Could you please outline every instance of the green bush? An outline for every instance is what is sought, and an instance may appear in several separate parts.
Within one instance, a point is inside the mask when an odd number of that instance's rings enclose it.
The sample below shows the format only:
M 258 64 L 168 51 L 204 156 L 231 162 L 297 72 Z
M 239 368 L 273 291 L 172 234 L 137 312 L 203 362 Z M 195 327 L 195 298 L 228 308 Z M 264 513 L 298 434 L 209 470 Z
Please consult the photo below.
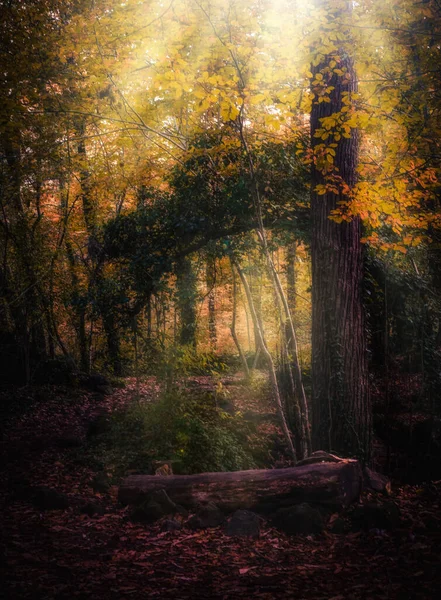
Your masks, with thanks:
M 210 352 L 197 352 L 192 346 L 178 346 L 172 348 L 167 351 L 163 361 L 163 367 L 159 371 L 159 377 L 166 380 L 186 377 L 191 376 L 219 374 L 227 371 L 228 367 L 226 363 L 214 353 Z
M 169 460 L 174 461 L 176 471 L 183 473 L 194 473 L 212 471 L 228 471 L 255 468 L 262 454 L 261 448 L 256 452 L 255 443 L 250 444 L 250 439 L 256 437 L 255 426 L 248 423 L 239 415 L 230 415 L 218 408 L 212 394 L 191 395 L 190 392 L 175 389 L 171 392 L 163 394 L 157 402 L 146 405 L 133 405 L 129 410 L 114 417 L 110 430 L 93 451 L 117 477 L 133 470 L 148 473 L 152 460 Z

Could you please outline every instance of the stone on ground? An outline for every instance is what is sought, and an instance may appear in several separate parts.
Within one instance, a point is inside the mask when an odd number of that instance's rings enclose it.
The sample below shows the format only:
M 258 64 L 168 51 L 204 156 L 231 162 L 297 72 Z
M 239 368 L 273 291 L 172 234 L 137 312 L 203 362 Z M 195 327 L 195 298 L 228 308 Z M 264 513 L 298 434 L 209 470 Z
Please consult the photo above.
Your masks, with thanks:
M 274 516 L 274 523 L 279 529 L 289 534 L 316 534 L 322 532 L 324 527 L 324 523 L 321 513 L 315 508 L 306 503 L 302 503 L 289 507 L 279 509 Z
M 242 510 L 237 510 L 228 523 L 226 529 L 226 534 L 230 536 L 249 537 L 257 538 L 260 534 L 260 519 L 258 515 L 252 511 Z

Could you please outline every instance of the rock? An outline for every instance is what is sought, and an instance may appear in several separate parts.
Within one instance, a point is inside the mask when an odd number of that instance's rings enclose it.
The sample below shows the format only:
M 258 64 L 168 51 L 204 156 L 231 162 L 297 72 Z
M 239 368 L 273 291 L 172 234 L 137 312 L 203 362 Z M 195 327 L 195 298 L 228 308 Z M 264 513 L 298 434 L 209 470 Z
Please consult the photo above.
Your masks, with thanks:
M 323 519 L 320 512 L 306 503 L 301 504 L 279 509 L 274 516 L 274 523 L 279 529 L 289 534 L 314 534 L 322 532 L 324 527 Z
M 226 529 L 226 534 L 230 536 L 247 537 L 257 538 L 260 534 L 260 520 L 257 514 L 253 512 L 245 510 L 237 510 L 228 523 Z
M 400 511 L 397 505 L 392 502 L 387 502 L 381 505 L 373 503 L 361 504 L 356 507 L 352 514 L 352 523 L 354 531 L 375 529 L 384 530 L 391 530 L 400 526 Z
M 164 523 L 162 529 L 164 531 L 177 531 L 182 529 L 182 524 L 178 521 L 174 519 L 166 519 Z
M 176 513 L 186 518 L 187 518 L 189 513 L 188 512 L 185 508 L 180 505 L 176 505 Z
M 300 466 L 314 464 L 318 463 L 331 462 L 336 463 L 345 460 L 333 454 L 328 453 L 324 451 L 315 451 L 308 457 L 302 460 L 298 461 L 296 466 Z
M 388 495 L 391 493 L 391 484 L 389 479 L 385 476 L 377 472 L 372 470 L 367 467 L 364 467 L 363 472 L 363 481 L 364 487 L 372 490 L 378 492 Z
M 148 501 L 134 508 L 131 514 L 131 520 L 146 523 L 152 523 L 166 516 L 167 512 L 158 502 Z
M 200 508 L 195 515 L 190 518 L 187 524 L 191 529 L 201 529 L 217 527 L 223 523 L 225 519 L 224 515 L 220 509 L 213 503 L 209 503 Z
M 80 507 L 80 512 L 84 514 L 86 514 L 91 517 L 94 516 L 99 516 L 104 514 L 105 513 L 104 509 L 100 506 L 92 502 L 87 502 Z
M 132 513 L 132 519 L 135 520 L 150 523 L 170 514 L 181 513 L 179 514 L 185 513 L 185 510 L 175 504 L 169 497 L 164 489 L 160 489 L 151 493 L 147 499 L 136 507 L 135 508 Z
M 95 493 L 100 493 L 102 494 L 108 492 L 111 486 L 111 483 L 106 473 L 99 473 L 91 480 L 91 486 Z
M 329 527 L 330 532 L 334 534 L 342 534 L 347 532 L 347 525 L 343 518 L 339 517 L 338 517 L 334 520 L 333 520 Z
M 155 491 L 150 495 L 150 501 L 159 504 L 163 509 L 165 514 L 172 514 L 178 512 L 178 508 L 176 504 L 170 499 L 168 495 L 164 489 L 159 490 Z
M 30 491 L 32 502 L 35 506 L 41 510 L 63 510 L 69 508 L 69 502 L 67 496 L 51 488 L 43 486 L 42 487 L 32 488 Z

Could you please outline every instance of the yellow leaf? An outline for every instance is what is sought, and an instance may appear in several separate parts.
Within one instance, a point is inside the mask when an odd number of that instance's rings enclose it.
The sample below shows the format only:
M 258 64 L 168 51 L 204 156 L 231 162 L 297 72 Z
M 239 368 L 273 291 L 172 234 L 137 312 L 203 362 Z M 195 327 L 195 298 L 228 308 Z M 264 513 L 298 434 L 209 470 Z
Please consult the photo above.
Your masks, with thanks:
M 326 191 L 326 186 L 322 185 L 323 184 L 318 184 L 315 188 L 314 192 L 315 191 L 318 195 L 325 195 L 327 190 Z
M 265 99 L 265 95 L 263 94 L 258 94 L 256 95 L 251 97 L 250 99 L 250 103 L 253 105 L 259 104 L 261 102 Z

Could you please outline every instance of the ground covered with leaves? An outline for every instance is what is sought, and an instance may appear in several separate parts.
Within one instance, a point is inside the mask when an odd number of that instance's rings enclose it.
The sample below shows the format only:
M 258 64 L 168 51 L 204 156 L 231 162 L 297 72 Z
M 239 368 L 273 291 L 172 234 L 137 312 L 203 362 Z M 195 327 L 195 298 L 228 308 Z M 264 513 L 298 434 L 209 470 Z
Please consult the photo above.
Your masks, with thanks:
M 149 525 L 132 522 L 128 508 L 117 504 L 117 487 L 111 479 L 103 481 L 102 467 L 90 461 L 84 451 L 88 444 L 87 431 L 97 414 L 123 409 L 138 395 L 144 401 L 155 401 L 158 391 L 155 380 L 145 381 L 138 393 L 133 382 L 107 396 L 91 392 L 54 388 L 14 391 L 16 402 L 25 407 L 20 418 L 10 419 L 5 429 L 1 447 L 1 547 L 4 583 L 0 596 L 13 599 L 76 598 L 152 598 L 169 599 L 304 598 L 317 600 L 435 598 L 441 590 L 441 480 L 416 486 L 393 486 L 391 499 L 400 510 L 399 520 L 391 531 L 375 528 L 356 531 L 347 526 L 344 533 L 333 533 L 331 525 L 320 535 L 287 536 L 263 519 L 259 538 L 239 538 L 227 536 L 223 527 L 195 531 L 187 527 L 183 516 L 181 529 L 167 532 L 164 520 Z M 234 382 L 229 381 L 231 396 L 234 401 Z M 366 493 L 362 502 L 373 500 Z M 350 513 L 344 517 L 350 524 Z

